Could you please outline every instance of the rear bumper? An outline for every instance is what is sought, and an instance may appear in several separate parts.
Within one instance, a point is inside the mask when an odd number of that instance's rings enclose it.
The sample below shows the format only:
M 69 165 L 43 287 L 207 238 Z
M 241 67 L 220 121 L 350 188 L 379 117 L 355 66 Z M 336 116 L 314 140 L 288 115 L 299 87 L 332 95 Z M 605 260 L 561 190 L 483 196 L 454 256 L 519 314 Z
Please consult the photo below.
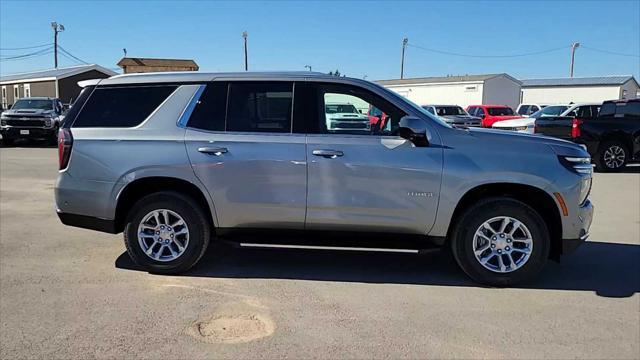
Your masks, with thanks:
M 103 232 L 114 234 L 118 233 L 115 226 L 115 221 L 88 216 L 66 213 L 59 211 L 58 210 L 57 214 L 61 222 L 66 225 L 76 227 L 88 229 Z

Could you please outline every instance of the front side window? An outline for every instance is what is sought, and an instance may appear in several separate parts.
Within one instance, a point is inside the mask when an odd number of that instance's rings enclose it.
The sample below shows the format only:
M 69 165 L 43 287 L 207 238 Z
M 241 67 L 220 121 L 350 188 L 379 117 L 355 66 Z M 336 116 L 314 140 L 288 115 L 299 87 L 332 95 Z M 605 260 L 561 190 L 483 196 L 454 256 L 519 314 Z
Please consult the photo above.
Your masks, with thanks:
M 485 112 L 483 108 L 477 108 L 476 115 L 476 116 L 481 117 L 485 116 Z
M 528 115 L 529 113 L 530 106 L 528 105 L 522 105 L 518 110 L 518 114 L 523 115 Z
M 461 107 L 457 106 L 438 106 L 437 108 L 436 106 L 437 115 L 442 116 L 463 115 L 467 115 L 467 114 Z
M 397 134 L 400 118 L 406 115 L 405 113 L 381 97 L 366 90 L 352 86 L 332 84 L 324 84 L 319 86 L 320 106 L 321 111 L 319 118 L 320 123 L 318 129 L 320 133 L 366 135 L 384 135 L 389 136 Z
M 96 88 L 91 94 L 88 100 L 77 117 L 73 124 L 74 127 L 133 127 L 140 124 L 165 100 L 174 92 L 177 86 L 173 85 L 162 85 L 158 86 L 140 86 Z
M 292 119 L 293 83 L 289 82 L 239 82 L 230 84 L 226 123 L 226 131 L 251 132 L 271 132 L 284 133 L 291 132 Z

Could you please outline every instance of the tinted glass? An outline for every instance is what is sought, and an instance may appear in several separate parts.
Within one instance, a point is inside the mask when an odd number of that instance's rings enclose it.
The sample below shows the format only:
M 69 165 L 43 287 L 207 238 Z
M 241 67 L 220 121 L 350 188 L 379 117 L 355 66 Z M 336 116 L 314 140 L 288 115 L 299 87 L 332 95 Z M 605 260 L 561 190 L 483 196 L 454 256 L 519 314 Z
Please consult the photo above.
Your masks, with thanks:
M 562 105 L 558 105 L 560 106 L 548 106 L 538 111 L 531 115 L 531 117 L 538 118 L 536 117 L 549 116 L 558 116 L 568 109 L 570 107 Z
M 396 135 L 400 119 L 406 114 L 384 99 L 366 90 L 354 86 L 325 84 L 319 86 L 319 101 L 323 104 L 320 109 L 324 109 L 319 116 L 320 123 L 318 129 L 319 133 L 351 134 L 362 135 Z M 343 111 L 334 112 L 335 108 Z
M 483 108 L 477 108 L 475 116 L 480 116 L 480 117 L 485 115 L 485 112 Z
M 437 108 L 436 106 L 437 115 L 441 116 L 454 115 L 467 115 L 467 114 L 461 107 L 455 106 L 438 106 Z
M 615 114 L 616 112 L 616 104 L 614 103 L 604 103 L 601 108 L 599 114 L 599 116 L 610 116 Z
M 618 114 L 622 113 L 623 115 L 630 116 L 640 116 L 640 102 L 629 102 L 624 106 L 619 106 L 617 112 Z
M 53 110 L 53 100 L 29 100 L 23 99 L 18 101 L 13 105 L 12 109 L 32 109 L 49 110 Z
M 518 114 L 522 115 L 526 115 L 529 114 L 529 110 L 530 106 L 528 105 L 522 105 L 518 110 Z
M 488 108 L 488 111 L 490 115 L 495 116 L 503 116 L 514 115 L 514 113 L 512 109 L 510 108 Z
M 133 127 L 138 125 L 144 121 L 178 86 L 133 86 L 131 87 L 96 88 L 93 92 L 82 110 L 73 124 L 74 127 Z
M 92 92 L 95 87 L 91 86 L 90 87 L 86 87 L 82 89 L 78 97 L 74 103 L 70 105 L 70 107 L 65 116 L 62 123 L 62 128 L 69 128 L 74 121 L 80 111 L 87 100 L 89 96 Z
M 435 113 L 433 107 L 429 106 L 423 106 L 424 109 L 430 113 L 435 115 Z
M 212 131 L 225 131 L 225 120 L 227 101 L 227 97 L 228 83 L 224 82 L 215 82 L 207 85 L 193 111 L 188 123 L 189 127 Z
M 477 111 L 477 108 L 473 107 L 472 107 L 467 110 L 467 111 L 470 115 L 475 116 Z
M 248 82 L 244 83 L 230 83 L 229 93 L 226 130 L 244 132 L 291 132 L 292 117 L 292 104 L 293 84 L 289 82 Z

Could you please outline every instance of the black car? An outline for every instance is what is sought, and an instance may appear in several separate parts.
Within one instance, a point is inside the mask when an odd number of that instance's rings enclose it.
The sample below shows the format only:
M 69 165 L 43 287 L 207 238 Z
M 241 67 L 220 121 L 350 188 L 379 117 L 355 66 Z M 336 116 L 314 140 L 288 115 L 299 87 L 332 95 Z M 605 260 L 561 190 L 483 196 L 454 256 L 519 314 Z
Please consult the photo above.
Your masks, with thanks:
M 440 117 L 453 126 L 460 127 L 481 127 L 481 118 L 469 115 L 462 107 L 454 105 L 423 105 L 422 107 L 429 112 Z
M 586 108 L 582 111 L 578 111 L 575 117 L 566 116 L 558 117 L 545 117 L 536 119 L 535 132 L 541 134 L 566 139 L 586 146 L 596 166 L 596 171 L 619 171 L 629 162 L 640 160 L 640 99 L 632 99 L 630 100 L 619 100 L 605 101 L 596 115 L 592 109 Z

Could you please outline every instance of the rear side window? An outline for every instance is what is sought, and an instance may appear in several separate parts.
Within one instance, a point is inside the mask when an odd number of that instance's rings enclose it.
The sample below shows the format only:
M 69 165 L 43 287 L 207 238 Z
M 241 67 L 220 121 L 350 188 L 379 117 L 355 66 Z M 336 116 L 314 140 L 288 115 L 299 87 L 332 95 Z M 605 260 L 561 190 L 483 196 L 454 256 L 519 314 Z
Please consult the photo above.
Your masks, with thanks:
M 599 116 L 614 116 L 618 117 L 631 116 L 640 116 L 640 102 L 621 102 L 615 103 L 604 103 L 600 110 Z
M 74 103 L 70 107 L 63 120 L 62 125 L 63 128 L 69 128 L 86 102 L 94 87 L 90 86 L 91 87 L 86 87 L 82 89 L 78 97 Z
M 104 88 L 96 88 L 93 92 L 79 115 L 73 124 L 74 127 L 133 127 L 142 123 L 168 96 L 174 92 L 177 86 L 173 85 L 161 86 L 139 86 Z
M 228 82 L 215 82 L 207 85 L 198 102 L 189 120 L 188 126 L 209 131 L 225 131 L 225 121 L 227 101 Z
M 529 112 L 530 106 L 528 105 L 522 105 L 518 110 L 518 114 L 523 115 L 527 115 L 531 112 Z
M 226 131 L 251 132 L 270 132 L 287 133 L 291 132 L 293 93 L 293 82 L 238 82 L 240 83 L 230 83 L 226 125 Z

